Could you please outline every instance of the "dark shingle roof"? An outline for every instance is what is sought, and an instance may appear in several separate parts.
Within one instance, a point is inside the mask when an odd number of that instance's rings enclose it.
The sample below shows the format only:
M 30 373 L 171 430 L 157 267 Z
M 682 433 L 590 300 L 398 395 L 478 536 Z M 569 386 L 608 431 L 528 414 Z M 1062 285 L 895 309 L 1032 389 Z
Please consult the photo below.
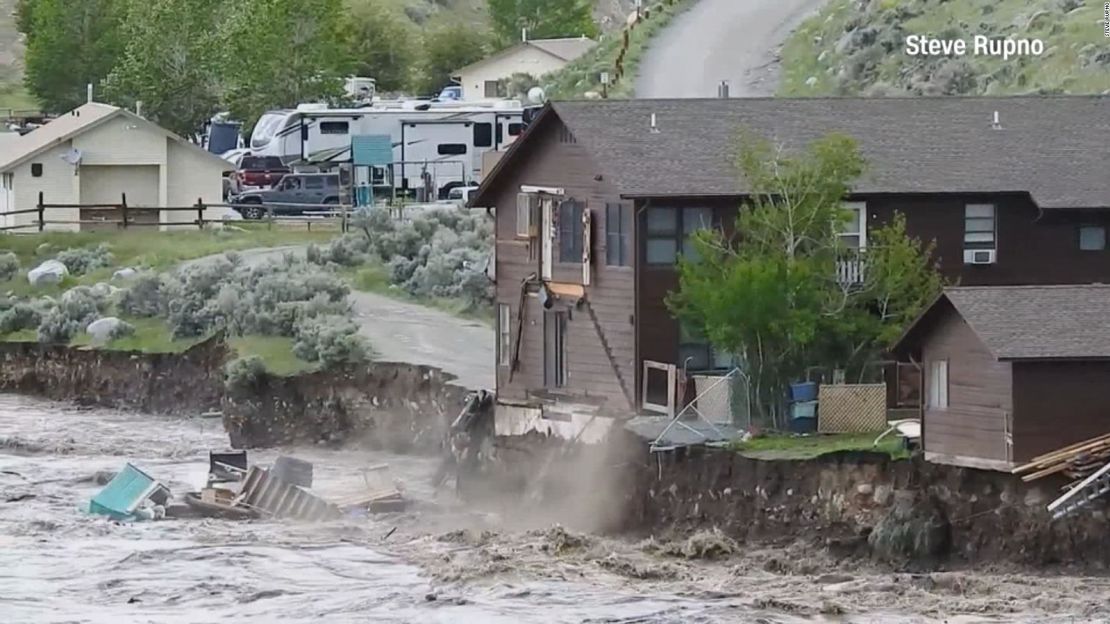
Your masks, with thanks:
M 1028 192 L 1042 208 L 1090 208 L 1110 206 L 1110 96 L 1025 96 L 1015 97 L 734 99 L 628 100 L 556 102 L 551 105 L 623 195 L 738 195 L 746 192 L 734 165 L 740 128 L 794 149 L 835 130 L 857 139 L 870 167 L 855 188 L 858 193 Z M 1001 129 L 991 127 L 995 110 L 999 113 Z M 650 132 L 650 118 L 655 113 L 658 133 Z
M 995 356 L 1000 360 L 1057 358 L 1110 358 L 1110 285 L 958 287 L 946 289 L 944 295 Z

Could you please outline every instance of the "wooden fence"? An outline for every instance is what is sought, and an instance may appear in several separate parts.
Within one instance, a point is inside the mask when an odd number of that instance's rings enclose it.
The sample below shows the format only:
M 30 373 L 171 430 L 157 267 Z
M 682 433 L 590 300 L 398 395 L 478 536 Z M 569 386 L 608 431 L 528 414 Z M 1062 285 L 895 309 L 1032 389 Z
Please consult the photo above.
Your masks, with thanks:
M 226 224 L 239 222 L 235 220 L 206 218 L 205 211 L 210 208 L 230 208 L 238 211 L 246 205 L 239 204 L 205 203 L 200 197 L 195 204 L 187 206 L 151 207 L 128 206 L 126 193 L 122 194 L 120 204 L 50 204 L 45 202 L 43 193 L 39 193 L 38 200 L 35 208 L 0 213 L 0 217 L 33 214 L 37 217 L 30 222 L 17 225 L 0 226 L 0 232 L 28 230 L 43 232 L 47 226 L 57 225 L 98 226 L 115 226 L 120 229 L 155 226 L 184 226 L 202 229 L 211 224 Z M 266 224 L 271 228 L 275 225 L 305 225 L 309 231 L 314 226 L 335 227 L 343 232 L 349 231 L 351 207 L 346 205 L 326 204 L 251 204 L 264 212 L 258 221 Z M 46 212 L 52 209 L 78 209 L 78 219 L 49 219 Z M 184 212 L 195 213 L 195 219 L 175 221 L 162 221 L 160 217 L 162 212 Z M 287 210 L 300 211 L 299 215 L 286 215 L 276 214 Z M 91 218 L 102 214 L 103 218 Z

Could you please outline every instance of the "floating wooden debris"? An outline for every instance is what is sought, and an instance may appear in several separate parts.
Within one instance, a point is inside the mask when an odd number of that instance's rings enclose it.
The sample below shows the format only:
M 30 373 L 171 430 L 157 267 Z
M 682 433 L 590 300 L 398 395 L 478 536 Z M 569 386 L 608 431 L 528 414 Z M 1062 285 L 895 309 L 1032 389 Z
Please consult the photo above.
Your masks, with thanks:
M 1012 470 L 1013 474 L 1022 474 L 1022 481 L 1029 482 L 1055 474 L 1061 474 L 1073 480 L 1072 485 L 1075 485 L 1098 471 L 1110 461 L 1110 433 L 1102 436 L 1079 442 L 1033 458 L 1029 463 L 1017 467 Z
M 308 521 L 315 521 L 331 519 L 339 515 L 337 507 L 295 485 L 291 485 L 271 476 L 269 471 L 253 465 L 246 476 L 240 494 L 234 499 L 234 504 L 255 510 L 268 517 L 291 518 Z
M 363 473 L 365 491 L 342 498 L 335 502 L 341 510 L 348 511 L 359 509 L 365 509 L 372 513 L 396 511 L 401 511 L 407 506 L 401 490 L 392 477 L 388 463 L 368 467 Z

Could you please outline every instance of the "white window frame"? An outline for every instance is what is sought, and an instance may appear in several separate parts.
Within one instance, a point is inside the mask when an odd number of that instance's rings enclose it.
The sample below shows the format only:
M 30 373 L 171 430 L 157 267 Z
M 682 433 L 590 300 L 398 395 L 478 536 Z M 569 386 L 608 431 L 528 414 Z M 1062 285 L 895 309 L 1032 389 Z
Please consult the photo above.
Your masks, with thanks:
M 928 390 L 928 405 L 930 409 L 941 410 L 946 410 L 949 406 L 949 364 L 948 360 L 934 360 L 929 362 L 927 386 Z
M 843 209 L 856 213 L 855 219 L 850 219 L 845 222 L 845 226 L 855 223 L 858 227 L 858 232 L 848 232 L 843 226 L 838 235 L 841 239 L 858 236 L 859 240 L 859 244 L 858 249 L 862 250 L 867 247 L 867 206 L 866 202 L 859 201 L 855 202 L 843 202 Z
M 499 366 L 506 367 L 510 365 L 511 340 L 511 309 L 509 304 L 499 304 L 498 307 L 498 362 Z
M 964 226 L 964 248 L 979 250 L 996 250 L 998 246 L 998 237 L 997 233 L 998 217 L 997 205 L 989 203 L 970 203 L 965 205 Z M 971 221 L 985 221 L 990 220 L 992 228 L 990 232 L 991 237 L 990 241 L 980 240 L 969 240 L 969 236 L 986 233 L 986 230 L 978 230 L 972 231 L 967 228 Z M 971 211 L 980 208 L 990 208 L 991 213 L 990 217 L 980 216 L 972 216 Z

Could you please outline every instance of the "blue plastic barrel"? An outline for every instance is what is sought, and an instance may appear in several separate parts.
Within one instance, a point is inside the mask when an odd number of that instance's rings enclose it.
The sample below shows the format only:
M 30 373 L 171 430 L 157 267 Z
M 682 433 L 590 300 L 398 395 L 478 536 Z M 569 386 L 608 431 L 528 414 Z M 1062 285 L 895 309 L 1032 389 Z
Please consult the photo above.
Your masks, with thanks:
M 790 385 L 791 399 L 796 402 L 813 401 L 817 399 L 817 382 L 798 382 Z

